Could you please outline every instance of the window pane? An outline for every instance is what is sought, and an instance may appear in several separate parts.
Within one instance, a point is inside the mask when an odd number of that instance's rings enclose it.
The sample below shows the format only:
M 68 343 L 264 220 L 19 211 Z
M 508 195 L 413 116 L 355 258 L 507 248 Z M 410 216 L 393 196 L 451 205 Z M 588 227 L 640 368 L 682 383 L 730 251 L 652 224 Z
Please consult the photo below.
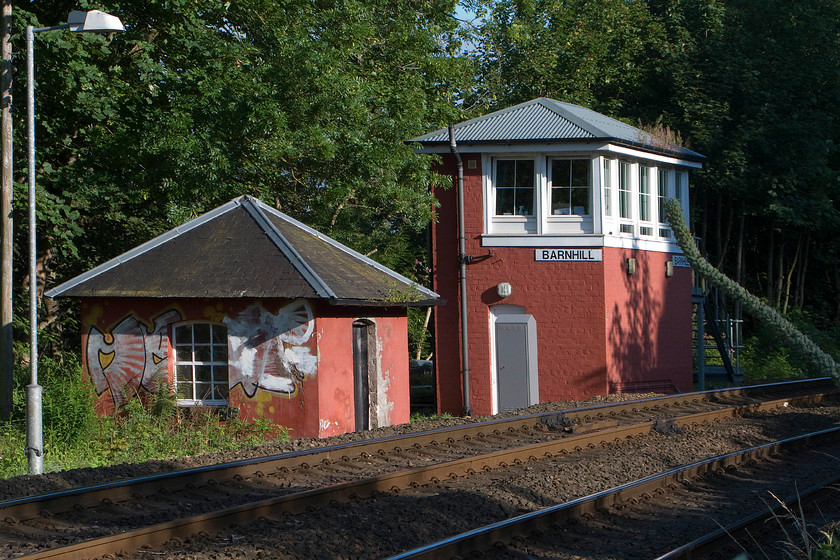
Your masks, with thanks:
M 552 215 L 567 215 L 571 214 L 571 202 L 569 198 L 569 188 L 551 188 L 552 200 Z
M 665 207 L 668 197 L 668 174 L 666 170 L 660 169 L 658 173 L 658 219 L 659 223 L 664 224 L 667 222 L 666 218 Z
M 185 362 L 192 361 L 192 348 L 189 346 L 185 346 L 178 345 L 176 348 L 176 360 L 180 362 Z
M 496 179 L 495 183 L 497 187 L 511 187 L 515 186 L 516 160 L 498 160 L 496 163 Z
M 194 343 L 210 343 L 210 324 L 193 324 L 194 336 Z
M 229 395 L 228 388 L 227 384 L 218 384 L 214 386 L 214 394 L 213 398 L 217 400 L 227 400 Z
M 188 366 L 178 366 L 176 370 L 176 376 L 179 383 L 184 382 L 193 382 L 193 373 L 192 366 L 186 365 Z
M 683 202 L 684 184 L 686 175 L 682 172 L 678 172 L 675 176 L 675 190 L 674 197 L 678 199 L 682 205 Z
M 571 171 L 572 173 L 571 162 L 568 160 L 552 160 L 552 185 L 556 187 L 566 187 L 571 185 L 572 179 Z
M 516 160 L 516 186 L 522 188 L 532 189 L 534 185 L 534 160 Z
M 194 353 L 194 361 L 199 362 L 211 362 L 211 346 L 195 346 Z
M 576 215 L 589 215 L 589 210 L 590 199 L 589 192 L 590 192 L 588 188 L 573 188 L 571 191 L 571 201 L 572 213 Z
M 212 398 L 212 388 L 211 384 L 207 383 L 195 383 L 195 398 L 197 399 L 204 400 Z
M 192 344 L 192 325 L 183 325 L 175 328 L 175 339 L 178 344 Z
M 211 373 L 212 369 L 210 365 L 196 365 L 195 368 L 196 381 L 208 382 L 212 381 Z
M 619 162 L 619 217 L 628 219 L 632 218 L 630 202 L 630 165 L 626 162 Z M 625 232 L 623 227 L 620 231 Z
M 224 345 L 213 345 L 213 362 L 227 362 L 228 358 L 228 349 L 226 344 Z
M 193 387 L 191 383 L 183 383 L 179 382 L 177 388 L 177 398 L 182 399 L 193 399 L 192 391 L 192 387 Z
M 498 188 L 496 191 L 496 215 L 512 215 L 514 212 L 514 195 L 515 189 L 511 188 Z
M 529 216 L 533 214 L 533 188 L 529 188 L 525 189 L 516 189 L 515 200 L 516 214 L 519 215 Z
M 611 185 L 611 160 L 605 158 L 604 162 L 603 177 L 604 213 L 607 216 L 611 216 Z
M 227 384 L 228 382 L 228 369 L 226 364 L 224 365 L 217 365 L 213 367 L 213 374 L 214 382 L 219 383 L 221 382 Z
M 212 325 L 212 344 L 227 344 L 227 331 L 226 327 L 219 325 Z
M 586 159 L 579 160 L 571 160 L 572 176 L 571 186 L 590 186 L 591 182 L 590 180 L 591 164 L 590 160 Z

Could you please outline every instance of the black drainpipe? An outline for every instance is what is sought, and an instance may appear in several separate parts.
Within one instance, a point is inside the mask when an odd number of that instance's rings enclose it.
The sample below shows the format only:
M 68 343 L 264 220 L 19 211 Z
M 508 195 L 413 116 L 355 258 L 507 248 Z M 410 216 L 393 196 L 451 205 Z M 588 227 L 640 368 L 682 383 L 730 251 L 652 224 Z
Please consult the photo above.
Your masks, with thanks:
M 448 128 L 450 143 L 450 149 L 455 159 L 457 168 L 457 187 L 459 231 L 459 256 L 460 272 L 459 276 L 460 292 L 460 313 L 462 340 L 463 390 L 464 416 L 471 416 L 469 389 L 469 363 L 468 340 L 467 299 L 466 266 L 468 259 L 465 250 L 464 189 L 463 164 L 457 149 L 453 127 L 451 124 Z

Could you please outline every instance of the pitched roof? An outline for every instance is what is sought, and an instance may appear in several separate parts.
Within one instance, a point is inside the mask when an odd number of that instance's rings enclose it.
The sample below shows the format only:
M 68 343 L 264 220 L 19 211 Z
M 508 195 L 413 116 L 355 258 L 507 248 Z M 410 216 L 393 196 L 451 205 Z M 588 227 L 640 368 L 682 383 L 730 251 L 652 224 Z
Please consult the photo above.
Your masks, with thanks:
M 48 297 L 181 297 L 185 298 L 250 297 L 316 298 L 338 304 L 379 305 L 425 305 L 439 303 L 438 295 L 307 226 L 249 196 L 242 196 L 135 248 L 47 292 Z
M 681 146 L 659 142 L 650 134 L 630 125 L 580 106 L 547 98 L 539 98 L 454 125 L 455 136 L 458 143 L 467 144 L 530 143 L 559 143 L 573 141 L 589 141 L 596 140 L 609 141 L 656 153 L 662 153 L 685 159 L 701 161 L 705 156 Z M 448 129 L 444 128 L 412 139 L 407 142 L 429 145 L 449 143 Z

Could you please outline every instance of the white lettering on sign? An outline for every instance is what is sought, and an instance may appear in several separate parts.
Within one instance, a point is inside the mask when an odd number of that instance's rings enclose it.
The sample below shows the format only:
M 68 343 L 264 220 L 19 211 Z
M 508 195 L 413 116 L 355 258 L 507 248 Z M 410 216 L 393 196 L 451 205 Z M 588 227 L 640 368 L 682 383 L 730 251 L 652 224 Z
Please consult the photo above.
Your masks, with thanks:
M 673 265 L 676 267 L 685 267 L 690 268 L 690 265 L 686 256 L 684 255 L 673 255 L 672 258 Z
M 602 250 L 598 249 L 537 249 L 535 252 L 535 261 L 602 261 Z

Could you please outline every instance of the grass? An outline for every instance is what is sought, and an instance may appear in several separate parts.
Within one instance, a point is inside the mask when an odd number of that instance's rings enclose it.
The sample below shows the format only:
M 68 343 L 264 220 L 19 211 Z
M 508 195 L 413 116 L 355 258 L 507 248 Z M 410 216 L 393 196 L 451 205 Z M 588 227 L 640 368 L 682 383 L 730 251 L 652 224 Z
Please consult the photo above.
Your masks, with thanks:
M 164 385 L 144 400 L 132 398 L 117 415 L 100 417 L 94 413 L 94 394 L 77 361 L 72 359 L 61 364 L 47 358 L 40 361 L 39 369 L 42 374 L 39 380 L 44 387 L 42 408 L 44 448 L 44 472 L 54 472 L 78 468 L 97 467 L 126 463 L 138 463 L 153 459 L 174 458 L 211 452 L 235 450 L 289 439 L 288 430 L 263 419 L 248 423 L 235 417 L 226 417 L 217 409 L 200 408 L 186 409 L 177 407 L 174 395 Z M 14 412 L 11 420 L 0 424 L 0 479 L 27 474 L 28 462 L 24 453 L 26 437 L 24 381 L 19 373 L 13 396 Z

